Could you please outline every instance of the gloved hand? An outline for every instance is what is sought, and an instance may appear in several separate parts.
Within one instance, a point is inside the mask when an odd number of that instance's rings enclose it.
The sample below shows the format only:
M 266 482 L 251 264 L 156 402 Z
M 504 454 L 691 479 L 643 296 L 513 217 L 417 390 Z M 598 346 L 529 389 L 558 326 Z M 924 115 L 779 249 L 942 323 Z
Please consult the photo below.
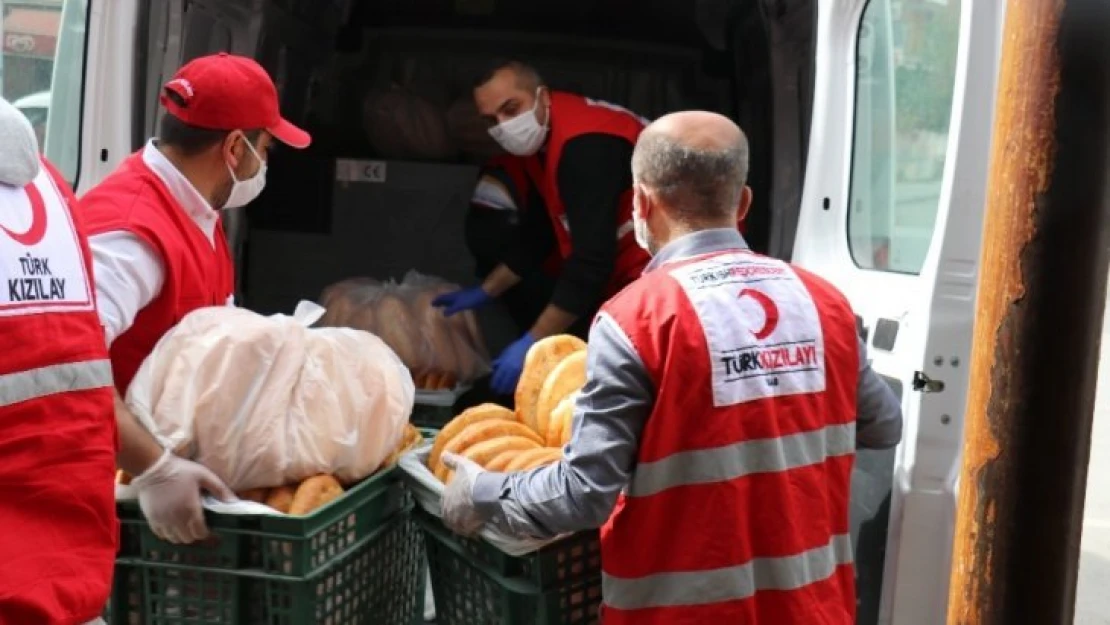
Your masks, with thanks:
M 491 302 L 493 298 L 480 286 L 449 292 L 438 296 L 432 302 L 432 306 L 442 308 L 445 315 L 450 316 L 462 312 L 479 308 Z
M 502 395 L 508 395 L 514 392 L 522 372 L 524 361 L 529 349 L 536 341 L 529 331 L 505 349 L 492 363 L 491 389 L 495 392 Z
M 444 523 L 451 530 L 463 536 L 472 536 L 480 530 L 486 521 L 474 506 L 472 491 L 477 476 L 485 471 L 480 465 L 455 453 L 444 453 L 441 459 L 445 466 L 454 471 L 454 476 L 445 488 L 441 503 L 441 511 Z
M 201 490 L 205 491 L 223 501 L 234 501 L 238 498 L 214 473 L 200 464 L 178 457 L 167 449 L 156 463 L 131 482 L 138 491 L 140 507 L 156 536 L 171 543 L 186 544 L 205 539 L 208 535 L 201 500 Z

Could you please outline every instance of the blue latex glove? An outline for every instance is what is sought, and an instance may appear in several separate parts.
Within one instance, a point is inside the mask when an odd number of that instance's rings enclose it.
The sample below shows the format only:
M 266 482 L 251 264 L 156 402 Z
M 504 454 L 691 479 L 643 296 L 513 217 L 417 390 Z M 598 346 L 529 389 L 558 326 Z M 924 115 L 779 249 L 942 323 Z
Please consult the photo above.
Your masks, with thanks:
M 480 286 L 449 292 L 437 297 L 432 301 L 432 306 L 444 309 L 444 315 L 449 316 L 462 312 L 479 308 L 491 302 L 493 298 Z
M 525 358 L 529 349 L 536 341 L 529 332 L 506 348 L 492 364 L 492 374 L 490 386 L 493 391 L 501 395 L 510 395 L 514 392 L 522 372 Z

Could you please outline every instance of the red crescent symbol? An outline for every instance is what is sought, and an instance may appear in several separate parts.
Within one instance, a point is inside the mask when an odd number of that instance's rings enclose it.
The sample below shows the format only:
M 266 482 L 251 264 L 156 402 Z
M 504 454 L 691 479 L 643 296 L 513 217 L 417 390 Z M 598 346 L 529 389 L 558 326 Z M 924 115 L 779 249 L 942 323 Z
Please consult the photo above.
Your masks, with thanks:
M 26 231 L 22 233 L 16 233 L 3 226 L 0 227 L 13 240 L 27 247 L 33 246 L 39 243 L 44 237 L 47 225 L 46 208 L 42 196 L 39 191 L 32 183 L 23 188 L 30 201 L 32 212 L 32 222 Z
M 776 328 L 779 320 L 779 312 L 773 300 L 763 293 L 753 289 L 744 289 L 739 293 L 738 298 L 749 297 L 763 308 L 765 315 L 765 321 L 763 327 L 758 330 L 752 332 L 754 336 L 757 340 L 763 340 L 772 334 Z

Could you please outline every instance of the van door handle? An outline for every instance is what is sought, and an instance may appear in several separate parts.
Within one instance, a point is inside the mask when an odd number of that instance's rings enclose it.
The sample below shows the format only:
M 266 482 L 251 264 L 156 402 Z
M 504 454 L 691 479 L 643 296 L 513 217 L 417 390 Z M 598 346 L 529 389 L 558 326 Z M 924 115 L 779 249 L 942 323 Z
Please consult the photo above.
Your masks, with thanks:
M 936 380 L 929 378 L 923 371 L 915 371 L 913 376 L 912 387 L 915 392 L 932 393 L 942 392 L 945 388 L 945 383 L 941 380 Z

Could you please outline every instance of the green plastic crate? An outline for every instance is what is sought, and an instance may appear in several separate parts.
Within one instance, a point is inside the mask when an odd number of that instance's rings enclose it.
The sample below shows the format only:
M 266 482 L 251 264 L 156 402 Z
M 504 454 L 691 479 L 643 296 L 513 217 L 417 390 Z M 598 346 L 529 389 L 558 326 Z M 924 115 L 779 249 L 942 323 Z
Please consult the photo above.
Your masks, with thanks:
M 107 625 L 141 625 L 142 580 L 141 571 L 134 567 L 116 563 L 114 569 L 112 589 L 108 603 L 102 616 Z M 140 550 L 140 529 L 133 521 L 142 517 L 137 509 L 129 506 L 125 508 L 116 507 L 120 520 L 120 542 L 117 553 L 117 558 L 129 558 L 137 556 Z
M 305 517 L 278 517 L 207 514 L 213 537 L 196 545 L 175 545 L 158 540 L 140 515 L 122 519 L 123 525 L 138 528 L 140 549 L 135 556 L 117 558 L 117 567 L 131 567 L 141 572 L 141 620 L 125 621 L 113 605 L 112 624 L 141 623 L 148 625 L 178 625 L 204 623 L 231 625 L 300 625 L 304 623 L 410 625 L 421 611 L 423 594 L 422 535 L 410 518 L 411 502 L 398 480 L 395 467 L 369 478 L 332 503 Z M 122 516 L 135 504 L 120 504 Z M 118 587 L 113 596 L 113 604 L 121 601 Z
M 436 405 L 420 404 L 414 404 L 413 411 L 410 417 L 410 422 L 419 428 L 429 428 L 440 429 L 456 416 L 454 405 Z
M 423 530 L 435 599 L 437 625 L 584 625 L 597 623 L 601 597 L 601 571 L 597 532 L 582 532 L 523 557 L 511 557 L 482 541 L 462 538 L 447 530 L 439 519 L 418 510 L 413 514 Z

